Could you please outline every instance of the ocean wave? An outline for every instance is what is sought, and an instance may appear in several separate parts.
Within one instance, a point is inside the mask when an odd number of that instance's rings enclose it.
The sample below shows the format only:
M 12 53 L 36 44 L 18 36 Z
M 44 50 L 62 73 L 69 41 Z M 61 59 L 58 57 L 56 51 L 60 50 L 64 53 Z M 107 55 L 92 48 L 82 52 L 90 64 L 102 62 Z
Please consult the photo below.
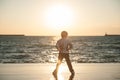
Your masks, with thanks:
M 56 48 L 55 49 L 55 44 L 57 40 L 50 36 L 48 37 L 42 36 L 44 37 L 36 37 L 26 36 L 24 37 L 3 37 L 1 38 L 0 36 L 0 63 L 53 63 L 57 62 L 58 52 Z M 81 37 L 78 36 L 74 37 L 70 37 L 70 39 L 74 41 L 72 41 L 73 45 L 73 48 L 70 52 L 70 58 L 72 62 L 81 63 L 112 63 L 110 62 L 116 63 L 120 63 L 120 47 L 119 42 L 120 44 L 120 39 L 118 36 L 117 38 L 111 37 L 102 37 L 97 36 L 91 37 Z

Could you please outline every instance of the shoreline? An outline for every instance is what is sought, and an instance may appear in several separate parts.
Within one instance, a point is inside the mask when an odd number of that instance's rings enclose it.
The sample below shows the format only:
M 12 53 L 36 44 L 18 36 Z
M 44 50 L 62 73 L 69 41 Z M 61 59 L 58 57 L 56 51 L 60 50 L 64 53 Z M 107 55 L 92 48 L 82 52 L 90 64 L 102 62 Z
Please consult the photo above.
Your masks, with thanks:
M 95 62 L 97 63 L 82 63 L 70 62 L 73 64 L 120 64 L 120 62 L 117 62 L 113 63 L 111 62 L 105 63 L 106 62 L 102 63 L 103 62 L 99 63 Z M 0 65 L 3 64 L 57 64 L 57 62 L 53 63 L 49 63 L 45 62 L 47 63 L 0 63 Z M 66 64 L 66 62 L 62 62 L 61 64 Z
M 52 72 L 55 68 L 56 64 L 54 63 L 39 63 L 35 64 L 33 63 L 31 64 L 27 63 L 29 64 L 24 63 L 26 64 L 0 64 L 0 79 L 3 80 L 55 80 L 54 75 L 53 77 Z M 96 63 L 98 64 L 94 63 L 72 63 L 73 67 L 75 71 L 75 75 L 73 79 L 71 80 L 82 80 L 80 79 L 85 80 L 119 80 L 120 78 L 120 63 L 115 64 L 113 63 L 104 63 L 106 64 L 102 63 L 103 64 Z M 70 76 L 70 72 L 69 71 L 66 63 L 62 63 L 61 65 L 62 67 L 61 72 L 58 76 L 60 79 L 57 80 L 68 80 Z

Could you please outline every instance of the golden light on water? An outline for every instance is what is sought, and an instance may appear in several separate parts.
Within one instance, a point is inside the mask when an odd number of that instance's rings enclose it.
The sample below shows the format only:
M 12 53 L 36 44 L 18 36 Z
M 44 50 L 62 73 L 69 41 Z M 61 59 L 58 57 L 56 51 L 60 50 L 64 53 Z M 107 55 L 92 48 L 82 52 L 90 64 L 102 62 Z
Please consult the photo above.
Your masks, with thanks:
M 53 40 L 52 44 L 55 45 L 56 45 L 57 40 L 58 40 L 62 37 L 58 36 L 54 36 L 52 42 Z

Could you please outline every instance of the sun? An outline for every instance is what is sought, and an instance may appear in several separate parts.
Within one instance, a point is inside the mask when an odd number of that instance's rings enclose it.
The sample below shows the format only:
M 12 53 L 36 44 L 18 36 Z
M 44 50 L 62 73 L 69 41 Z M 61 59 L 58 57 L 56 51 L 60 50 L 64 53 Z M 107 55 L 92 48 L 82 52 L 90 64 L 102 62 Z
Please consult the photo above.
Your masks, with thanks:
M 72 9 L 70 7 L 63 5 L 55 5 L 50 7 L 46 10 L 45 17 L 45 21 L 47 25 L 48 26 L 52 28 L 62 28 L 60 27 L 64 28 L 62 27 L 68 27 L 72 25 L 74 18 Z

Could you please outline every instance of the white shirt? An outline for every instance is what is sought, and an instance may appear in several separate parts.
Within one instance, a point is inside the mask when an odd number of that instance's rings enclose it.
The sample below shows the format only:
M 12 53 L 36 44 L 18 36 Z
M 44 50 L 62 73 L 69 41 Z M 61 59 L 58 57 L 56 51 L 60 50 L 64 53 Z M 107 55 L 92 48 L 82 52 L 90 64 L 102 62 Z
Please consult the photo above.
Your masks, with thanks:
M 56 44 L 56 46 L 59 51 L 59 53 L 69 53 L 69 51 L 72 47 L 72 44 L 70 40 L 66 38 L 61 38 L 63 39 L 58 40 Z

